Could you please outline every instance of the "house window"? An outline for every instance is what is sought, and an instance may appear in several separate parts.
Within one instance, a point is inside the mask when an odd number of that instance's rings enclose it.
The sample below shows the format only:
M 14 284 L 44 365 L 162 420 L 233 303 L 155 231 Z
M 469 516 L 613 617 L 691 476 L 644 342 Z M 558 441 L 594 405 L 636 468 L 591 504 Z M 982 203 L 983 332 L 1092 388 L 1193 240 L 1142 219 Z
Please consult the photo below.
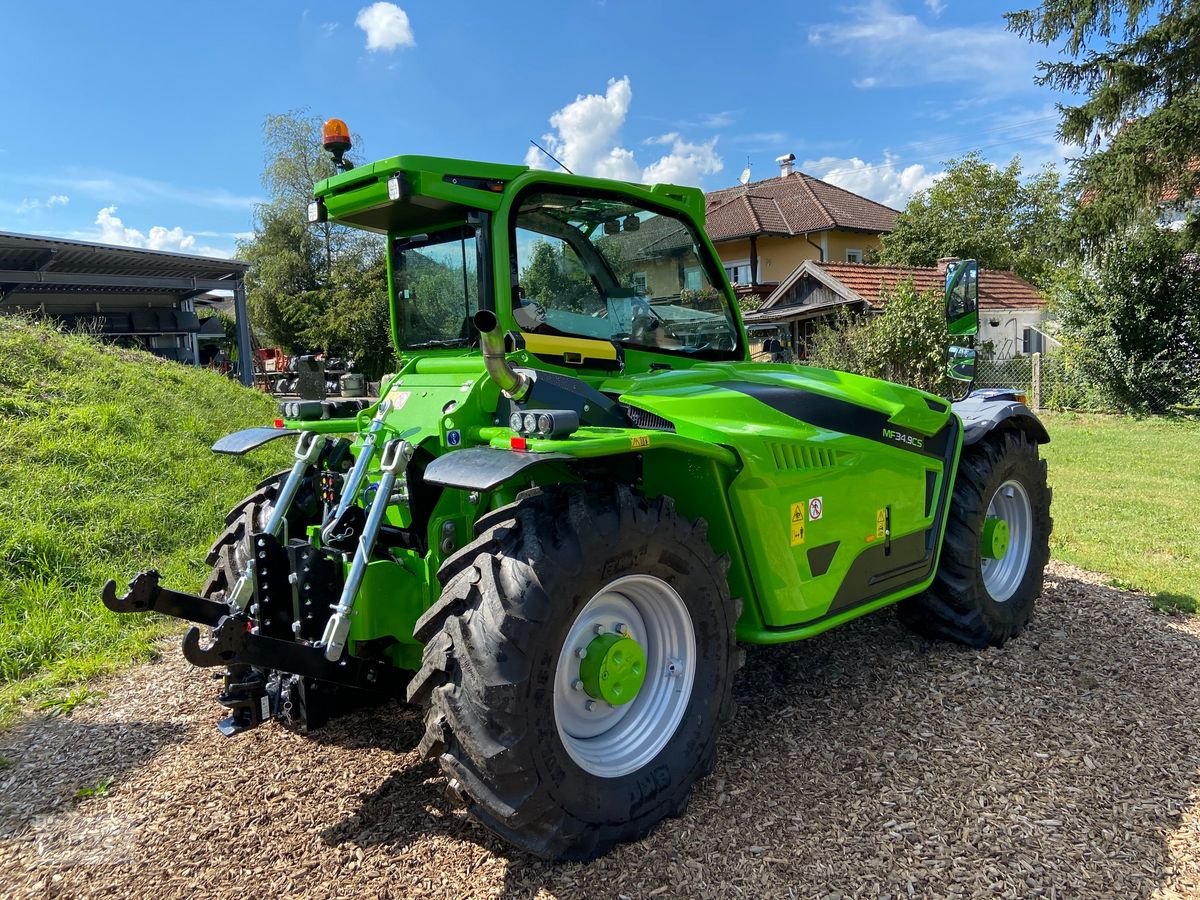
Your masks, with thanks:
M 755 280 L 752 275 L 749 259 L 724 262 L 723 266 L 731 284 L 754 284 Z
M 861 263 L 863 260 L 863 251 L 859 249 L 847 249 L 845 252 L 845 260 L 849 263 Z
M 636 272 L 631 275 L 631 285 L 639 295 L 648 295 L 648 284 L 647 273 L 643 272 Z
M 701 267 L 697 266 L 693 266 L 684 268 L 684 289 L 692 291 L 700 291 L 704 283 L 703 273 Z

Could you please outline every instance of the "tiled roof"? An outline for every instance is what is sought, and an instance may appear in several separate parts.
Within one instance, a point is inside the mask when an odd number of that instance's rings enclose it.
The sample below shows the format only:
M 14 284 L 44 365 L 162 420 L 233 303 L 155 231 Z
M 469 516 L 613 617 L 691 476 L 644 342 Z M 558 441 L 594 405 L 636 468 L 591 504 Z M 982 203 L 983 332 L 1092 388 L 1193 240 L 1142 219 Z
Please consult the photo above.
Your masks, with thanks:
M 716 242 L 760 234 L 795 235 L 835 228 L 881 233 L 893 231 L 898 213 L 893 209 L 801 172 L 715 191 L 706 195 L 706 228 L 711 239 Z
M 876 308 L 881 306 L 880 294 L 883 289 L 892 290 L 899 281 L 911 279 L 918 291 L 943 291 L 945 276 L 935 268 L 917 268 L 833 262 L 817 263 L 823 270 Z M 1046 301 L 1034 286 L 1012 272 L 1001 270 L 980 270 L 978 283 L 980 309 L 1039 309 L 1045 307 Z

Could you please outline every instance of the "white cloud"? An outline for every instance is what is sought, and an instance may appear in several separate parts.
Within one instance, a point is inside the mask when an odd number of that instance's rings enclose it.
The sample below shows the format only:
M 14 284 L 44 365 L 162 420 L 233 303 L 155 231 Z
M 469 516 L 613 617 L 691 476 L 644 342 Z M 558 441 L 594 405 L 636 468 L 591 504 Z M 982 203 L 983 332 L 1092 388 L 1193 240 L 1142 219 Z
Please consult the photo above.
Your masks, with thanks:
M 934 16 L 939 16 L 945 8 L 945 3 L 941 0 L 925 0 L 925 4 L 926 6 Z
M 15 208 L 16 214 L 23 214 L 38 210 L 49 209 L 59 206 L 66 206 L 70 201 L 69 195 L 61 194 L 54 194 L 44 199 L 36 198 L 25 198 L 18 202 Z
M 197 245 L 196 236 L 187 232 L 180 226 L 169 228 L 159 225 L 151 226 L 147 232 L 126 225 L 116 214 L 117 206 L 108 206 L 99 211 L 95 220 L 96 232 L 89 234 L 89 239 L 101 242 L 145 249 L 172 251 L 218 257 L 230 257 L 230 252 L 218 248 Z
M 609 80 L 604 94 L 577 95 L 574 100 L 552 114 L 549 121 L 554 130 L 542 137 L 547 149 L 569 169 L 577 174 L 644 182 L 665 181 L 693 185 L 704 175 L 717 173 L 724 163 L 715 151 L 716 138 L 701 142 L 690 142 L 674 132 L 651 137 L 642 143 L 649 145 L 670 145 L 670 151 L 645 167 L 639 165 L 633 152 L 621 146 L 621 130 L 627 118 L 633 96 L 630 79 L 626 76 Z M 536 147 L 530 147 L 525 156 L 526 165 L 537 168 L 550 168 L 553 164 Z
M 1024 88 L 1032 88 L 1036 69 L 1036 51 L 1028 42 L 1001 27 L 933 25 L 896 9 L 893 0 L 869 0 L 865 4 L 850 8 L 848 20 L 821 24 L 809 30 L 809 44 L 829 47 L 843 56 L 852 57 L 859 72 L 855 85 L 865 87 L 893 87 L 932 83 L 975 83 L 983 93 L 1007 93 Z
M 864 89 L 869 89 L 878 86 L 879 82 L 877 78 L 869 75 L 868 77 L 852 80 L 852 84 L 855 88 Z
M 574 173 L 636 181 L 640 175 L 631 152 L 615 145 L 632 101 L 631 83 L 627 76 L 620 79 L 610 79 L 605 94 L 578 95 L 576 99 L 552 114 L 549 121 L 554 131 L 543 136 L 548 150 Z M 526 164 L 534 167 L 547 168 L 550 162 L 532 146 L 526 153 Z
M 721 111 L 719 112 L 705 114 L 701 116 L 699 124 L 703 127 L 711 129 L 718 129 L 727 127 L 735 122 L 735 113 L 732 111 Z
M 693 143 L 678 139 L 672 141 L 671 152 L 646 167 L 642 174 L 642 180 L 647 183 L 665 183 L 689 185 L 697 184 L 703 176 L 718 173 L 723 167 L 723 159 L 714 151 L 718 139 L 714 137 L 707 142 Z
M 407 13 L 397 5 L 389 2 L 376 2 L 359 10 L 355 22 L 356 26 L 365 32 L 367 39 L 366 48 L 370 51 L 386 50 L 390 51 L 400 47 L 411 47 L 416 45 Z
M 664 134 L 647 138 L 641 142 L 645 145 L 658 145 L 671 144 L 679 139 L 679 132 L 669 132 Z
M 896 209 L 902 209 L 914 193 L 929 188 L 940 177 L 940 173 L 931 172 L 922 164 L 901 165 L 897 157 L 885 151 L 883 162 L 871 164 L 858 157 L 845 158 L 828 156 L 803 162 L 800 168 L 809 174 Z
M 323 23 L 319 26 L 322 32 L 327 36 L 331 36 L 339 27 L 339 23 L 335 22 L 329 22 L 327 23 Z

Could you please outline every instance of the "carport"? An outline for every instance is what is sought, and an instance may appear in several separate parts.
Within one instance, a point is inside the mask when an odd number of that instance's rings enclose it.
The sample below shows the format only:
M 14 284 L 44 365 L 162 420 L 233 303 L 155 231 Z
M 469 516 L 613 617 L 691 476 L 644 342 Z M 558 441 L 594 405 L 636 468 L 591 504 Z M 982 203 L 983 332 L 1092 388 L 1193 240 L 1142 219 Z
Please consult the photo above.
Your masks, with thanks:
M 236 322 L 239 375 L 243 384 L 253 385 L 253 365 L 244 278 L 248 262 L 7 232 L 0 232 L 0 313 L 13 312 L 56 319 L 68 328 L 91 331 L 121 345 L 143 348 L 162 357 L 194 365 L 200 364 L 200 325 L 196 307 L 218 303 L 231 294 Z

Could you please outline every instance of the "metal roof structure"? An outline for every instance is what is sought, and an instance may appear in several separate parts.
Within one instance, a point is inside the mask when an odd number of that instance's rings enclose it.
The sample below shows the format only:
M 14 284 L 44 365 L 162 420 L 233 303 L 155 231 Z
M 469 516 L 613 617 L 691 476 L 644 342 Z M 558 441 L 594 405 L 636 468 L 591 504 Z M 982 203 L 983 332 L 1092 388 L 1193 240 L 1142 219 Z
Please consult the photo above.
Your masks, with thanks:
M 244 282 L 248 262 L 0 231 L 0 312 L 19 311 L 74 322 L 84 318 L 99 323 L 98 332 L 108 338 L 137 344 L 179 361 L 199 362 L 198 323 L 195 316 L 195 302 L 204 303 L 213 290 L 232 294 L 238 330 L 238 353 L 242 383 L 253 384 L 252 358 Z

